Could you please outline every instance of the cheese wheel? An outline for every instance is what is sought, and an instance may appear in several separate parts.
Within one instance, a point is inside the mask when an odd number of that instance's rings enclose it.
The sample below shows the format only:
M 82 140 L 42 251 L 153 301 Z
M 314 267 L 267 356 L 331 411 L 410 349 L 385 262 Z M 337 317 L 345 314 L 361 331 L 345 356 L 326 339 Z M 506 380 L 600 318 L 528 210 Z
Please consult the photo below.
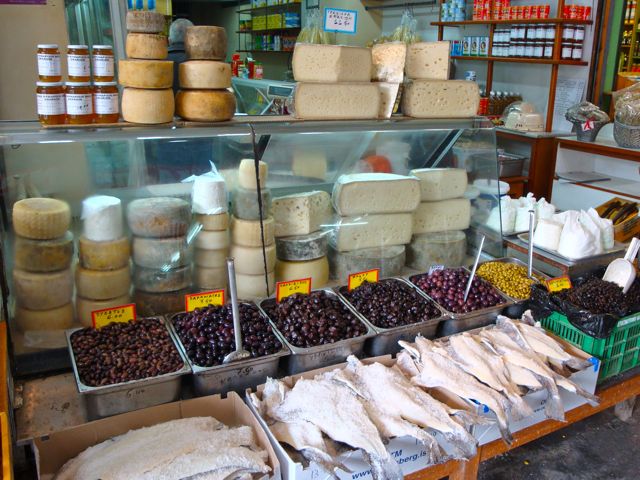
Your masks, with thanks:
M 227 288 L 228 278 L 227 267 L 217 268 L 196 267 L 194 270 L 194 284 L 200 289 L 208 289 L 212 290 L 225 289 Z
M 228 248 L 229 244 L 229 233 L 227 230 L 221 231 L 208 231 L 202 230 L 197 235 L 194 242 L 194 248 L 208 250 L 219 250 Z
M 27 238 L 39 240 L 50 240 L 62 237 L 69 228 L 71 220 L 70 206 L 64 201 L 50 198 L 29 198 L 17 201 L 14 205 L 12 215 L 14 232 L 18 235 Z
M 264 245 L 272 245 L 275 241 L 275 223 L 273 217 L 269 217 L 263 220 L 261 229 L 260 221 L 245 220 L 232 217 L 231 226 L 231 240 L 233 244 L 250 247 L 260 247 L 262 244 L 262 230 L 264 233 Z
M 235 98 L 234 94 L 226 90 L 180 90 L 176 96 L 176 114 L 182 118 L 191 121 L 214 122 L 230 120 L 234 115 L 236 107 Z
M 83 233 L 86 238 L 98 242 L 117 240 L 123 236 L 123 225 L 122 204 L 120 199 L 116 197 L 103 195 L 97 195 L 86 198 L 82 203 L 82 207 Z
M 166 270 L 140 267 L 136 266 L 134 270 L 134 285 L 137 290 L 152 293 L 159 293 L 172 292 L 184 289 L 190 286 L 191 282 L 191 270 L 190 266 L 175 268 Z
M 121 109 L 123 119 L 127 122 L 145 124 L 157 124 L 168 123 L 173 121 L 175 106 L 173 91 L 172 89 L 162 89 L 156 90 L 129 88 L 124 88 L 122 96 L 122 104 Z
M 59 307 L 71 301 L 73 293 L 73 277 L 71 268 L 56 272 L 48 273 L 33 273 L 18 269 L 13 269 L 14 295 L 19 305 L 30 310 L 48 310 Z
M 79 240 L 79 255 L 80 265 L 86 269 L 97 270 L 111 270 L 120 269 L 129 265 L 131 251 L 129 239 L 126 236 L 116 240 L 105 242 L 97 242 L 89 240 L 84 236 L 81 236 Z
M 231 87 L 231 68 L 229 64 L 224 62 L 203 60 L 191 60 L 179 64 L 179 86 L 184 89 L 225 89 Z
M 101 310 L 131 304 L 131 299 L 128 294 L 116 298 L 104 300 L 94 300 L 88 299 L 78 296 L 76 299 L 76 307 L 78 319 L 81 324 L 86 327 L 93 327 L 92 312 Z
M 160 13 L 151 11 L 135 10 L 128 10 L 126 17 L 126 29 L 130 32 L 152 33 L 156 33 L 164 31 L 166 24 L 164 16 Z
M 136 306 L 136 311 L 138 315 L 143 317 L 170 314 L 185 310 L 185 295 L 191 292 L 188 288 L 180 291 L 164 293 L 151 293 L 135 290 L 133 299 Z
M 327 231 L 317 231 L 307 235 L 280 237 L 276 241 L 276 251 L 278 259 L 292 261 L 307 261 L 317 259 L 327 255 L 328 246 Z
M 191 211 L 189 203 L 181 199 L 170 197 L 154 197 L 152 198 L 138 199 L 131 202 L 127 208 L 127 218 L 129 227 L 134 235 L 141 237 L 161 238 L 181 236 L 185 234 L 189 226 L 191 218 Z
M 258 181 L 257 181 L 256 176 L 255 161 L 252 159 L 242 159 L 239 166 L 238 184 L 241 188 L 249 190 L 257 190 Z M 258 177 L 261 188 L 265 188 L 268 174 L 268 163 L 259 160 L 258 165 Z
M 258 201 L 257 191 L 238 187 L 232 192 L 232 212 L 234 217 L 246 220 L 251 220 L 256 221 L 261 218 L 266 218 L 270 215 L 272 200 L 270 188 L 261 188 L 261 197 L 262 211 L 260 211 L 260 205 Z
M 217 231 L 224 230 L 228 229 L 229 225 L 229 213 L 223 213 L 210 215 L 200 214 L 196 214 L 194 220 L 196 224 L 202 224 L 203 230 L 210 231 Z
M 184 42 L 186 54 L 189 59 L 216 60 L 223 60 L 226 58 L 227 44 L 227 37 L 225 28 L 214 26 L 191 26 L 186 29 Z
M 22 332 L 46 330 L 63 330 L 72 327 L 74 319 L 74 311 L 73 304 L 69 302 L 57 308 L 46 310 L 32 310 L 26 309 L 20 306 L 16 306 L 14 314 L 17 326 Z
M 237 273 L 249 275 L 259 275 L 265 273 L 263 252 L 261 247 L 247 247 L 236 245 L 231 245 L 229 257 L 233 257 L 235 261 L 235 269 Z M 267 272 L 273 272 L 275 268 L 276 258 L 276 254 L 275 245 L 265 246 L 266 261 L 267 265 Z
M 173 83 L 173 61 L 161 60 L 119 60 L 118 65 L 118 79 L 120 84 L 126 87 L 130 87 L 142 89 L 167 89 L 172 87 Z
M 130 275 L 130 268 L 128 266 L 115 270 L 102 271 L 86 269 L 78 266 L 75 273 L 76 279 L 76 290 L 78 295 L 87 299 L 102 300 L 110 299 L 129 294 L 131 282 Z
M 275 270 L 275 276 L 276 282 L 302 279 L 307 278 L 311 278 L 311 287 L 315 289 L 324 287 L 329 282 L 329 264 L 326 256 L 310 261 L 289 261 L 277 260 Z
M 194 263 L 197 267 L 214 268 L 219 268 L 226 267 L 226 259 L 228 256 L 228 249 L 210 250 L 196 248 L 194 252 Z
M 68 231 L 62 237 L 52 240 L 34 240 L 16 236 L 14 246 L 14 266 L 20 269 L 31 272 L 49 272 L 63 270 L 70 266 L 73 254 L 73 237 L 72 233 Z
M 237 293 L 238 299 L 253 301 L 261 298 L 265 298 L 273 294 L 275 289 L 275 277 L 273 272 L 269 272 L 265 278 L 264 273 L 257 275 L 236 274 Z
M 136 266 L 157 269 L 171 269 L 187 265 L 190 260 L 189 249 L 185 237 L 163 238 L 154 238 L 134 237 L 132 243 L 133 261 Z
M 129 33 L 126 38 L 126 57 L 133 59 L 166 59 L 168 55 L 168 48 L 167 37 L 164 35 L 144 33 Z

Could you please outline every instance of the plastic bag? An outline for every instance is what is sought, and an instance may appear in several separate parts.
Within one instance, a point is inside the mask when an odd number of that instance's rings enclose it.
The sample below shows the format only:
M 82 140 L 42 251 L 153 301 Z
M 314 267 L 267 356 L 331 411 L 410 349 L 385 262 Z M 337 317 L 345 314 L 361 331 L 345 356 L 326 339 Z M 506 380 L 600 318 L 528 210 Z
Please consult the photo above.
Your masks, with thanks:
M 594 244 L 596 247 L 596 254 L 602 253 L 604 249 L 604 244 L 602 232 L 599 226 L 591 217 L 586 211 L 582 210 L 579 215 L 578 219 L 581 225 L 593 236 L 594 240 Z
M 619 90 L 613 93 L 613 99 L 615 106 L 615 121 L 631 126 L 636 126 L 640 125 L 640 83 L 636 83 L 626 88 Z
M 594 208 L 590 208 L 587 213 L 599 227 L 601 231 L 602 235 L 603 247 L 606 250 L 612 249 L 614 245 L 614 229 L 612 220 L 608 219 L 604 219 L 600 217 L 598 213 Z
M 391 36 L 391 41 L 401 41 L 409 44 L 421 41 L 421 37 L 416 33 L 417 27 L 417 19 L 413 15 L 412 10 L 406 9 L 403 13 L 400 24 L 396 29 Z
M 572 123 L 581 123 L 589 121 L 600 122 L 606 123 L 610 121 L 609 116 L 595 105 L 589 102 L 585 101 L 574 105 L 568 109 L 565 114 L 565 118 Z
M 193 175 L 182 180 L 182 183 L 186 183 L 193 182 L 191 195 L 192 197 L 192 211 L 197 214 L 212 215 L 228 212 L 228 197 L 225 180 L 215 167 L 214 163 L 210 161 L 211 171 L 199 176 Z
M 536 215 L 537 219 L 551 219 L 555 213 L 555 206 L 546 201 L 544 197 L 537 201 L 536 208 Z
M 500 207 L 494 207 L 491 211 L 487 220 L 486 225 L 490 228 L 496 231 L 500 231 L 501 228 L 504 235 L 514 232 L 516 219 L 516 206 L 517 202 L 506 195 L 500 199 Z
M 300 31 L 296 41 L 299 43 L 324 44 L 332 44 L 334 43 L 329 33 L 323 30 L 323 20 L 318 9 L 312 9 L 308 15 L 307 25 Z
M 521 197 L 518 201 L 519 205 L 516 212 L 516 216 L 514 230 L 517 231 L 529 231 L 529 224 L 530 220 L 529 213 L 530 210 L 534 210 L 534 214 L 535 213 L 536 200 L 532 193 L 528 193 L 526 197 Z M 534 215 L 534 229 L 536 224 L 537 219 Z

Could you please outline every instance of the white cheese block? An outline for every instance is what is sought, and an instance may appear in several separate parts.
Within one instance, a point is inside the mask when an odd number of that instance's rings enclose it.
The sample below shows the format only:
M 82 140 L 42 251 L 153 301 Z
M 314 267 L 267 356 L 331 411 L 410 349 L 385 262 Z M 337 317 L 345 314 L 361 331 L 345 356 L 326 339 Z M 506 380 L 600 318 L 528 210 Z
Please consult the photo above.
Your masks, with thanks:
M 559 246 L 563 228 L 563 224 L 549 219 L 540 219 L 537 224 L 534 234 L 533 241 L 533 245 L 549 250 L 556 251 Z
M 69 302 L 57 308 L 46 310 L 30 310 L 17 305 L 15 308 L 15 319 L 18 327 L 22 332 L 48 330 L 64 330 L 72 327 L 74 319 L 74 310 L 73 303 Z
M 372 62 L 371 49 L 359 47 L 301 43 L 295 43 L 292 64 L 294 79 L 298 82 L 325 82 L 329 83 L 344 82 L 367 82 L 371 80 Z
M 151 198 L 137 199 L 130 202 L 127 208 L 127 218 L 130 229 L 134 235 L 142 237 L 164 238 L 165 237 L 175 237 L 186 234 L 191 218 L 191 209 L 189 203 L 181 199 L 170 197 L 153 197 Z
M 147 268 L 136 266 L 134 269 L 133 282 L 136 290 L 151 293 L 160 293 L 173 292 L 187 288 L 191 285 L 191 266 L 186 266 L 166 270 L 162 269 Z
M 186 29 L 184 41 L 187 58 L 191 60 L 197 59 L 208 60 L 225 60 L 227 52 L 227 38 L 226 31 L 223 27 L 211 26 L 191 26 Z
M 228 281 L 228 274 L 226 266 L 215 268 L 209 268 L 198 266 L 194 270 L 194 283 L 197 288 L 202 289 L 213 290 L 226 289 Z
M 79 240 L 79 255 L 80 265 L 85 268 L 95 270 L 110 270 L 119 269 L 129 265 L 131 251 L 129 238 L 125 237 L 112 241 L 104 242 L 96 242 L 89 240 L 82 235 Z
M 332 213 L 330 198 L 329 193 L 322 191 L 312 191 L 275 198 L 272 203 L 272 211 L 275 222 L 275 237 L 285 237 L 297 235 L 306 235 L 319 230 L 329 221 Z
M 334 185 L 332 196 L 332 202 L 337 213 L 343 216 L 379 213 L 392 213 L 411 212 L 416 209 L 420 201 L 420 186 L 418 178 L 386 173 L 362 173 L 344 175 L 340 176 Z
M 96 195 L 83 200 L 82 206 L 83 234 L 87 239 L 97 242 L 112 241 L 123 237 L 123 214 L 121 200 L 117 197 L 101 195 Z
M 325 180 L 327 172 L 327 163 L 326 152 L 319 150 L 311 150 L 304 148 L 306 149 L 294 149 L 291 168 L 292 172 L 295 176 Z
M 190 60 L 179 64 L 179 87 L 185 89 L 225 89 L 231 87 L 231 66 L 227 63 L 218 61 L 200 60 Z
M 406 257 L 407 266 L 422 271 L 428 271 L 431 266 L 436 265 L 443 265 L 446 267 L 457 267 L 462 266 L 466 255 L 466 236 L 464 232 L 456 230 L 447 232 L 438 232 L 414 235 L 410 244 L 406 246 Z
M 261 247 L 247 247 L 236 245 L 232 245 L 230 249 L 229 256 L 234 258 L 236 273 L 248 275 L 257 275 L 264 274 L 265 269 L 264 262 L 263 251 Z M 275 245 L 265 246 L 266 262 L 266 266 L 267 272 L 273 272 L 276 260 L 276 252 Z
M 145 124 L 158 124 L 167 123 L 173 121 L 175 106 L 173 91 L 171 88 L 154 90 L 147 89 L 125 88 L 122 95 L 122 104 L 121 109 L 123 119 L 127 122 Z
M 135 265 L 149 268 L 164 269 L 174 268 L 187 265 L 190 260 L 189 250 L 185 237 L 161 238 L 155 238 L 133 237 L 132 248 L 132 257 Z
M 261 189 L 262 216 L 259 205 L 256 190 L 250 190 L 238 187 L 233 191 L 232 200 L 232 212 L 234 217 L 245 220 L 257 220 L 266 218 L 270 216 L 271 208 L 271 194 L 270 189 L 266 188 Z
M 218 214 L 209 215 L 201 214 L 196 214 L 194 220 L 195 224 L 201 224 L 203 229 L 207 231 L 215 231 L 224 230 L 228 229 L 229 225 L 229 213 L 220 213 Z
M 13 207 L 12 217 L 14 232 L 18 235 L 27 238 L 39 240 L 46 240 L 55 239 L 63 236 L 69 228 L 71 219 L 70 208 L 65 201 L 49 198 L 27 198 L 16 202 Z
M 214 250 L 225 249 L 229 247 L 229 233 L 227 230 L 221 231 L 209 231 L 201 230 L 195 238 L 194 244 L 195 248 L 207 250 Z
M 192 198 L 192 212 L 205 215 L 214 215 L 227 212 L 228 208 L 228 200 L 225 180 L 221 175 L 212 173 L 196 176 L 193 183 L 191 196 Z
M 166 24 L 164 16 L 158 12 L 143 10 L 128 10 L 126 16 L 126 29 L 130 32 L 153 33 L 158 33 L 164 31 Z
M 143 317 L 171 314 L 185 310 L 185 295 L 191 293 L 190 289 L 186 289 L 174 292 L 156 293 L 151 293 L 134 290 L 133 303 L 136 303 L 136 312 L 138 316 Z
M 416 177 L 420 180 L 421 201 L 436 201 L 462 197 L 466 190 L 468 182 L 466 169 L 456 168 L 425 168 L 411 170 L 409 174 Z
M 214 122 L 230 120 L 234 115 L 236 107 L 235 98 L 234 94 L 227 90 L 180 90 L 177 94 L 175 99 L 176 109 L 176 114 L 186 120 L 198 122 Z
M 70 268 L 56 272 L 46 273 L 38 273 L 28 272 L 14 268 L 13 271 L 13 294 L 20 306 L 30 310 L 47 310 L 60 307 L 71 301 L 73 294 L 73 275 Z
M 366 248 L 383 247 L 394 245 L 403 245 L 410 242 L 412 231 L 412 213 L 398 213 L 394 214 L 367 215 L 348 217 L 339 217 L 336 221 L 335 228 L 331 231 L 329 239 L 331 244 L 340 252 Z
M 389 82 L 398 84 L 403 82 L 405 63 L 407 51 L 407 45 L 403 42 L 391 42 L 373 45 L 371 50 L 373 67 L 372 79 L 379 82 Z
M 126 40 L 126 44 L 125 48 L 127 58 L 134 59 L 166 59 L 168 55 L 168 44 L 166 35 L 144 33 L 128 33 Z
M 396 105 L 400 89 L 400 85 L 396 83 L 384 83 L 382 82 L 377 84 L 379 88 L 381 101 L 380 105 L 379 118 L 384 119 L 389 119 L 396 109 Z
M 374 83 L 298 83 L 294 95 L 294 114 L 296 118 L 308 120 L 342 120 L 377 119 L 380 108 L 380 94 L 378 86 Z
M 129 294 L 131 282 L 129 265 L 121 269 L 105 271 L 90 270 L 81 267 L 77 267 L 75 272 L 76 282 L 76 290 L 78 295 L 87 299 L 102 300 L 110 299 Z
M 21 237 L 16 235 L 14 241 L 14 266 L 25 271 L 42 273 L 63 270 L 70 266 L 74 249 L 72 233 L 68 231 L 62 237 L 51 240 L 34 240 Z
M 134 59 L 128 60 L 121 59 L 118 63 L 118 81 L 122 86 L 143 89 L 167 89 L 172 87 L 173 83 L 173 61 L 163 60 L 138 60 Z
M 194 253 L 194 263 L 197 267 L 214 268 L 226 268 L 226 259 L 229 253 L 228 248 L 216 250 L 208 250 L 195 248 Z
M 265 298 L 273 294 L 275 289 L 275 276 L 274 272 L 270 272 L 265 277 L 264 273 L 257 275 L 236 274 L 237 292 L 238 298 L 244 300 L 254 301 L 261 298 Z
M 456 230 L 464 230 L 469 227 L 471 214 L 470 201 L 465 198 L 460 198 L 433 202 L 421 202 L 413 216 L 413 233 L 418 234 Z
M 449 78 L 450 56 L 450 42 L 446 41 L 439 41 L 435 42 L 419 42 L 410 44 L 408 47 L 405 67 L 407 76 L 412 79 L 446 80 Z
M 298 261 L 304 261 L 313 260 L 321 257 L 326 256 L 328 243 L 326 231 L 318 231 L 307 235 L 283 237 L 276 238 L 276 250 L 277 258 L 281 260 Z
M 239 187 L 249 190 L 257 190 L 258 181 L 259 179 L 260 188 L 265 188 L 268 175 L 268 164 L 262 161 L 258 161 L 258 180 L 256 176 L 255 160 L 251 159 L 242 159 L 238 169 L 238 183 Z
M 271 245 L 275 242 L 274 231 L 274 221 L 273 217 L 269 217 L 263 220 L 261 229 L 260 221 L 256 221 L 244 220 L 232 217 L 231 224 L 231 240 L 233 244 L 250 247 L 259 247 L 263 244 L 262 237 L 262 232 L 264 232 L 264 245 Z
M 326 256 L 310 261 L 291 261 L 277 260 L 275 271 L 275 282 L 296 280 L 300 279 L 311 278 L 311 288 L 315 289 L 324 287 L 328 283 L 329 277 L 329 264 Z
M 466 118 L 475 116 L 478 110 L 479 102 L 479 89 L 475 82 L 460 80 L 416 80 L 409 83 L 404 89 L 402 99 L 402 110 L 405 115 L 416 118 Z
M 127 305 L 131 303 L 131 298 L 128 294 L 123 296 L 105 300 L 94 300 L 88 299 L 78 296 L 76 299 L 76 307 L 78 320 L 85 327 L 93 327 L 92 312 Z
M 342 284 L 347 284 L 349 274 L 361 272 L 373 269 L 380 269 L 380 278 L 395 276 L 401 275 L 405 262 L 405 245 L 394 246 L 378 248 L 369 248 L 344 252 L 340 252 L 330 246 L 329 251 L 330 277 Z

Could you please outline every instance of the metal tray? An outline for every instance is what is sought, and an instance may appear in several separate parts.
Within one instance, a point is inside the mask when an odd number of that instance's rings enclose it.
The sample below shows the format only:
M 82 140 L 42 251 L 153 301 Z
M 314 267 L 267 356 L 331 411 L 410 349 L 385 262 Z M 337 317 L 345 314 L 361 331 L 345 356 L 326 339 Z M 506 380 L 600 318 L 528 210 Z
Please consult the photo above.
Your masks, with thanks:
M 181 377 L 192 372 L 188 360 L 183 353 L 171 331 L 167 329 L 169 335 L 183 361 L 183 367 L 176 371 L 153 377 L 97 387 L 86 386 L 80 379 L 71 343 L 71 336 L 76 332 L 85 328 L 73 328 L 65 331 L 69 354 L 78 391 L 84 399 L 88 418 L 92 420 L 175 401 L 181 397 Z M 166 323 L 161 317 L 156 318 L 166 327 Z
M 404 278 L 394 277 L 382 279 L 379 282 L 397 281 L 403 283 L 409 288 L 417 292 L 425 301 L 435 305 L 436 309 L 440 312 L 440 316 L 421 322 L 409 324 L 391 328 L 378 327 L 363 314 L 359 312 L 351 303 L 346 296 L 346 286 L 338 287 L 334 289 L 345 303 L 367 320 L 376 333 L 376 335 L 368 340 L 365 346 L 365 353 L 369 356 L 375 357 L 399 352 L 401 348 L 398 342 L 402 340 L 413 342 L 416 336 L 420 335 L 430 339 L 435 338 L 439 323 L 450 317 L 439 305 L 429 298 L 419 289 Z
M 289 355 L 290 351 L 280 335 L 269 322 L 275 336 L 282 343 L 282 348 L 279 352 L 261 357 L 252 358 L 237 362 L 209 367 L 202 367 L 191 361 L 171 320 L 179 313 L 166 316 L 167 325 L 177 341 L 181 354 L 186 358 L 193 374 L 191 379 L 196 397 L 234 391 L 241 394 L 248 388 L 254 388 L 258 385 L 265 382 L 266 377 L 277 377 L 281 358 Z M 259 309 L 260 315 L 268 321 L 263 312 Z
M 350 355 L 360 356 L 363 354 L 365 341 L 376 334 L 375 328 L 336 293 L 328 288 L 322 289 L 328 294 L 334 296 L 367 327 L 367 333 L 358 337 L 347 339 L 332 343 L 309 348 L 303 348 L 292 345 L 277 328 L 274 321 L 270 318 L 264 307 L 275 303 L 275 297 L 270 297 L 259 302 L 258 307 L 269 320 L 274 331 L 278 332 L 282 342 L 291 350 L 291 354 L 285 361 L 287 376 L 343 362 Z
M 534 245 L 534 250 L 545 256 L 549 256 L 550 258 L 566 262 L 570 262 L 571 264 L 588 263 L 600 258 L 613 254 L 624 251 L 627 245 L 616 241 L 613 248 L 605 251 L 600 254 L 588 257 L 576 258 L 567 257 L 558 253 L 557 251 L 550 250 Z M 529 240 L 529 233 L 523 233 L 516 236 L 528 246 Z

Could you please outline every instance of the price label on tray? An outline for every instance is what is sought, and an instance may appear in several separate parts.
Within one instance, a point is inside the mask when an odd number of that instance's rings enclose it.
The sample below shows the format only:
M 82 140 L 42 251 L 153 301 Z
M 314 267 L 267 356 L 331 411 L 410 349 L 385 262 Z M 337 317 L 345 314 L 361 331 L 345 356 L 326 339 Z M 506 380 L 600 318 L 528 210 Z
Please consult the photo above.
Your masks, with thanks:
M 379 278 L 380 269 L 372 269 L 366 271 L 350 274 L 348 278 L 348 291 L 351 291 L 356 288 L 360 286 L 362 283 L 367 282 L 374 283 L 378 282 Z
M 209 291 L 185 295 L 185 311 L 190 312 L 198 308 L 204 308 L 210 306 L 220 306 L 225 304 L 225 292 L 224 288 L 219 290 Z
M 124 323 L 136 320 L 136 304 L 128 304 L 120 306 L 94 311 L 91 312 L 92 322 L 94 328 L 100 328 L 107 325 L 112 322 L 117 322 Z
M 570 278 L 567 276 L 562 276 L 547 280 L 546 284 L 549 292 L 553 293 L 561 291 L 567 289 L 571 289 L 572 285 Z
M 283 282 L 276 282 L 276 301 L 279 303 L 283 299 L 287 297 L 297 293 L 304 294 L 309 294 L 311 291 L 311 278 L 304 278 L 306 279 L 301 279 Z
M 444 265 L 433 265 L 429 268 L 428 273 L 428 275 L 430 275 L 434 272 L 446 269 Z

